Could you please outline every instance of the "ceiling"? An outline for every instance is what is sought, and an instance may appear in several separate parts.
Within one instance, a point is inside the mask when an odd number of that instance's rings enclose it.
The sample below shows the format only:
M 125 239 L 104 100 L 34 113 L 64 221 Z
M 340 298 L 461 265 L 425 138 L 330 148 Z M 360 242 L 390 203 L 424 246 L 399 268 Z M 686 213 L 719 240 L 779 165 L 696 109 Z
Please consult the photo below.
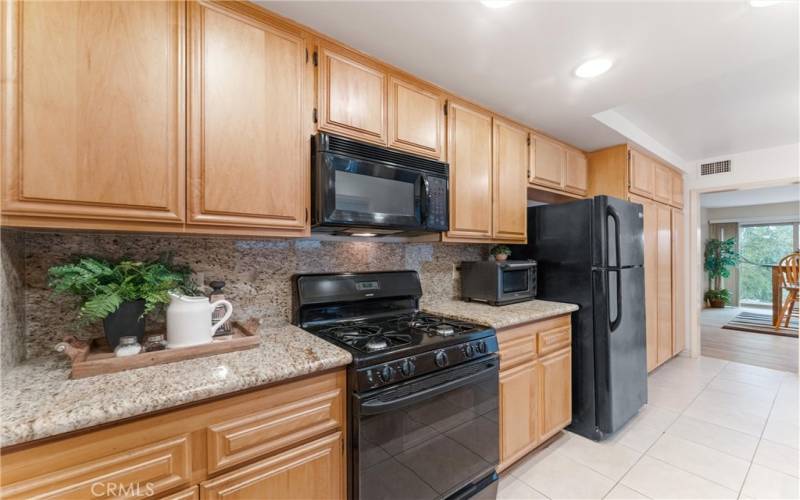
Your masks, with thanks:
M 800 203 L 800 185 L 796 184 L 777 186 L 753 189 L 706 193 L 701 195 L 701 206 L 705 208 L 714 208 L 758 205 L 791 202 Z
M 516 2 L 503 9 L 490 9 L 477 2 L 368 2 L 336 1 L 256 2 L 268 8 L 460 95 L 588 151 L 623 142 L 625 136 L 637 142 L 637 134 L 675 163 L 798 142 L 798 73 L 800 54 L 798 3 L 791 1 L 765 8 L 753 8 L 744 0 L 720 2 Z M 609 72 L 589 81 L 572 76 L 576 67 L 589 58 L 601 56 L 613 58 L 616 64 Z M 614 113 L 613 121 L 593 117 L 600 113 Z

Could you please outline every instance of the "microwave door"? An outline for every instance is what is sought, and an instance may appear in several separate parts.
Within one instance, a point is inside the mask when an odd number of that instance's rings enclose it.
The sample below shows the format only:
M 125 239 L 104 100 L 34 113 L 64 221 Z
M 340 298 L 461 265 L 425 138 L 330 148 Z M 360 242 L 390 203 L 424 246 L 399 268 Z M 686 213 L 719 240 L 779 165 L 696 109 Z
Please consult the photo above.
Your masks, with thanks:
M 331 224 L 417 229 L 423 225 L 424 195 L 424 175 L 413 170 L 395 167 L 376 162 L 371 162 L 333 154 L 325 154 L 323 168 L 324 223 Z

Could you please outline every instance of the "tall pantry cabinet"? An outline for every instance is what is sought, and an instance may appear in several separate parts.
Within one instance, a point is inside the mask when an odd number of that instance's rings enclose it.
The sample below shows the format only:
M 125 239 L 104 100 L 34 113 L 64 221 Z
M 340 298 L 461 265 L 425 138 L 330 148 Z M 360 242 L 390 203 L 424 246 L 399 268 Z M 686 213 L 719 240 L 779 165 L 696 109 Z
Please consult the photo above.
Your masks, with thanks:
M 623 144 L 588 154 L 589 168 L 589 191 L 591 195 L 605 194 L 643 205 L 643 219 L 645 258 L 645 289 L 647 368 L 651 371 L 685 349 L 683 261 L 684 224 L 683 219 L 683 177 L 680 171 L 627 144 Z

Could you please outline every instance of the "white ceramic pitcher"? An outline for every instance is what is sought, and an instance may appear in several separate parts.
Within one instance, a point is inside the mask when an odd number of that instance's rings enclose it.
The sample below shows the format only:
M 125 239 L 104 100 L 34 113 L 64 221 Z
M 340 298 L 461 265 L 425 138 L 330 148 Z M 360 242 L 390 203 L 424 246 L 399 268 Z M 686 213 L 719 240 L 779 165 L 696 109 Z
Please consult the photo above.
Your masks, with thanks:
M 211 303 L 204 297 L 194 297 L 177 294 L 170 292 L 171 301 L 167 309 L 167 348 L 180 348 L 210 343 L 214 334 L 231 315 L 233 310 L 232 304 L 224 299 Z M 220 304 L 226 308 L 225 315 L 212 327 L 212 313 Z

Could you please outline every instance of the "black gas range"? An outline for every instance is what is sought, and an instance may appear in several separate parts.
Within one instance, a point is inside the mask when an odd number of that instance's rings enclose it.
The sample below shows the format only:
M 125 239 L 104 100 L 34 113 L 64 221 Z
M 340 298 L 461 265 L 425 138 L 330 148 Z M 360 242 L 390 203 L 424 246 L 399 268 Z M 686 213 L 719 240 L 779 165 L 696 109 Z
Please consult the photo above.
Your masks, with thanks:
M 493 497 L 496 486 L 495 470 L 499 457 L 497 340 L 492 328 L 450 318 L 424 313 L 418 309 L 422 293 L 418 274 L 412 270 L 395 272 L 296 275 L 293 279 L 293 319 L 300 327 L 351 352 L 354 361 L 348 369 L 349 401 L 350 480 L 348 490 L 351 498 L 378 499 Z

